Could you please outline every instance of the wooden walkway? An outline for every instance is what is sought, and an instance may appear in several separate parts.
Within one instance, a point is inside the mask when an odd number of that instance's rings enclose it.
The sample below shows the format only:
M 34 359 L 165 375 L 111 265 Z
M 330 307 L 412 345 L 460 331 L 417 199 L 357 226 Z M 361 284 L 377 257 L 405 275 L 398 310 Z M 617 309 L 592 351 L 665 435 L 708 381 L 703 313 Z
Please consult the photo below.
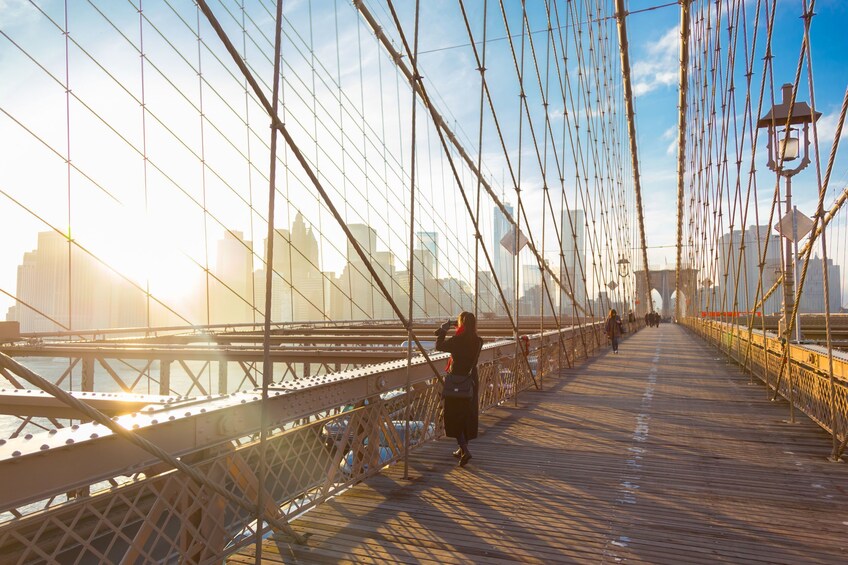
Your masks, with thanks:
M 717 563 L 848 563 L 848 465 L 829 463 L 830 437 L 801 415 L 799 424 L 787 424 L 788 404 L 768 402 L 763 384 L 751 384 L 740 369 L 681 327 L 665 324 L 642 331 L 623 342 L 618 356 L 608 352 L 545 382 L 545 391 L 522 393 L 518 407 L 502 406 L 481 418 L 481 436 L 471 444 L 474 459 L 463 470 L 449 454 L 456 446 L 448 439 L 425 446 L 411 457 L 411 481 L 403 481 L 401 464 L 309 512 L 293 526 L 309 537 L 306 547 L 268 540 L 263 547 L 264 563 L 423 563 Z M 254 563 L 254 547 L 230 558 L 230 563 Z

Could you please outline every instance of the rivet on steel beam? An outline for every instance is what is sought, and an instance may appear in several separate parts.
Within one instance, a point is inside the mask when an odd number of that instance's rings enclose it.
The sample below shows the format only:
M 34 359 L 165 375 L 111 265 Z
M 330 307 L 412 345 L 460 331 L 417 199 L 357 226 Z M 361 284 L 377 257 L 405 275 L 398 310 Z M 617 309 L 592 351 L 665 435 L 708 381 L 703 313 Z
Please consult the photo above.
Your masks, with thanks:
M 189 417 L 191 414 L 190 410 L 188 413 L 187 411 L 184 415 L 185 417 Z
M 21 452 L 19 451 L 14 451 L 12 454 L 13 457 L 17 457 L 21 455 Z
M 45 444 L 44 444 L 40 446 L 40 450 L 44 451 L 49 449 L 49 445 Z
M 68 439 L 67 439 L 65 443 L 68 445 L 72 444 L 74 443 L 74 439 L 70 438 Z
M 175 420 L 175 416 L 172 415 L 168 417 L 169 421 L 173 421 Z
M 92 433 L 90 436 L 91 439 L 95 439 L 99 437 L 97 433 Z
M 33 435 L 30 433 L 29 433 L 24 436 L 25 441 L 26 440 L 28 440 L 32 439 Z
M 4 439 L 0 439 L 0 445 L 4 445 L 6 442 L 6 440 Z
M 205 408 L 201 408 L 200 413 L 205 413 L 206 411 L 206 409 Z
M 73 430 L 75 430 L 79 429 L 79 425 L 77 424 L 75 424 L 71 426 L 72 431 Z

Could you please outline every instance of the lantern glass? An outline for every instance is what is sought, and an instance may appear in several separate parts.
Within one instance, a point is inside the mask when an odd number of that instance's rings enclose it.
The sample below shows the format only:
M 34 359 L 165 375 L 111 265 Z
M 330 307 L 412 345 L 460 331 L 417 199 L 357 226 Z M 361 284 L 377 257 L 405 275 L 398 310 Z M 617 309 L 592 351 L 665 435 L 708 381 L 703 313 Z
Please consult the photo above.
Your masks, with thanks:
M 777 157 L 780 158 L 782 153 L 784 157 L 784 161 L 792 161 L 798 158 L 799 150 L 799 141 L 797 135 L 797 131 L 790 128 L 788 138 L 785 134 L 781 134 L 778 144 L 778 152 Z M 784 154 L 784 145 L 786 146 Z

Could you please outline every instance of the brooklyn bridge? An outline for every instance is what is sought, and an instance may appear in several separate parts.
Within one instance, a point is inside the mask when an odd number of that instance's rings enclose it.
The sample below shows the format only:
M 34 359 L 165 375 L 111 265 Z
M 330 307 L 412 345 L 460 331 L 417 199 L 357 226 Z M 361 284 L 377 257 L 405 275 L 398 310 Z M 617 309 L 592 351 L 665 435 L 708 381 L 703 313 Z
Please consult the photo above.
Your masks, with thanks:
M 848 264 L 848 160 L 840 149 L 848 100 L 844 60 L 848 6 L 837 0 L 335 0 L 322 2 L 297 0 L 0 0 L 0 556 L 1 563 L 716 563 L 841 563 L 847 554 L 848 318 L 841 267 Z M 482 337 L 470 397 L 457 404 L 445 379 L 459 375 L 460 356 L 436 336 L 474 333 Z M 476 418 L 471 437 L 451 431 L 454 405 Z

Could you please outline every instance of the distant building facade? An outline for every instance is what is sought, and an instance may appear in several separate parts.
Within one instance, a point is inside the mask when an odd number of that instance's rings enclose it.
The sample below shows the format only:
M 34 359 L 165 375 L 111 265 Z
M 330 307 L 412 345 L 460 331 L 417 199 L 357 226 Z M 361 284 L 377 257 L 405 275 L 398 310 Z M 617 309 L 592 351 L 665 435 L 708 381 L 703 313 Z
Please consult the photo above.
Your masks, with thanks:
M 254 314 L 255 295 L 254 297 L 253 257 L 252 242 L 244 238 L 243 231 L 226 231 L 223 239 L 216 243 L 216 262 L 214 268 L 210 269 L 212 276 L 209 282 L 209 321 L 213 324 L 235 324 L 255 321 Z
M 575 303 L 581 308 L 585 308 L 587 297 L 585 280 L 586 266 L 585 262 L 586 230 L 585 212 L 581 210 L 566 211 L 563 212 L 561 234 L 562 242 L 563 266 L 560 278 L 563 288 L 560 295 L 563 315 L 570 316 L 574 313 L 579 314 L 579 309 L 575 309 Z M 574 298 L 573 302 L 568 295 L 569 291 Z
M 514 295 L 515 289 L 515 272 L 514 256 L 501 245 L 501 241 L 503 237 L 512 231 L 512 225 L 499 207 L 495 206 L 493 213 L 493 226 L 492 259 L 494 267 L 494 274 L 497 278 L 506 296 L 511 300 Z M 514 215 L 514 210 L 512 206 L 504 203 L 504 207 L 510 216 Z
M 117 275 L 79 247 L 69 244 L 67 238 L 56 231 L 38 233 L 36 250 L 25 253 L 16 275 L 16 295 L 20 301 L 7 313 L 7 320 L 20 322 L 21 332 L 52 332 L 64 329 L 98 329 L 147 326 L 147 298 L 143 290 Z
M 720 311 L 750 311 L 754 307 L 760 273 L 760 255 L 768 240 L 768 248 L 762 271 L 762 287 L 759 292 L 759 298 L 771 288 L 781 275 L 782 265 L 783 245 L 779 236 L 771 231 L 768 226 L 750 226 L 745 232 L 744 252 L 740 255 L 743 234 L 742 230 L 735 230 L 722 235 L 719 242 L 718 256 L 719 260 L 712 288 L 702 296 L 701 310 Z M 765 315 L 781 312 L 783 302 L 782 293 L 776 292 L 766 302 L 761 309 Z

